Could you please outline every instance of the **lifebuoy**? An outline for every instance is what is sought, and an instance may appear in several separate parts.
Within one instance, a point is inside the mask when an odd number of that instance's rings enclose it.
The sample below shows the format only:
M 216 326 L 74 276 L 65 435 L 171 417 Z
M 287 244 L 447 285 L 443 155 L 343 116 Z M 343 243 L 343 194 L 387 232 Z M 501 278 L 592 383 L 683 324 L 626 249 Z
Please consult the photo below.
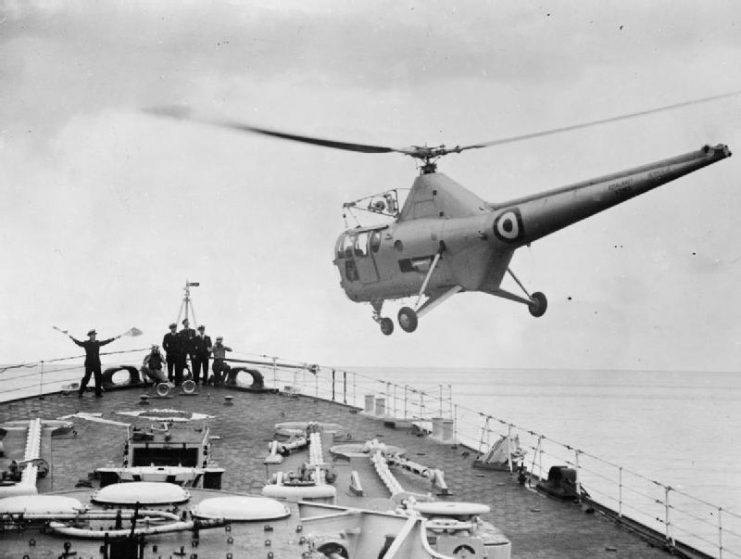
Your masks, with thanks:
M 102 385 L 107 390 L 114 388 L 137 385 L 142 383 L 140 376 L 139 371 L 136 367 L 124 365 L 122 366 L 105 369 L 102 374 Z M 129 374 L 128 382 L 120 383 L 113 383 L 113 374 L 123 370 L 127 371 Z
M 262 374 L 259 370 L 245 367 L 236 367 L 229 369 L 226 381 L 226 385 L 236 385 L 237 383 L 236 378 L 239 372 L 245 372 L 251 375 L 252 379 L 252 383 L 248 388 L 256 390 L 264 390 L 264 378 Z

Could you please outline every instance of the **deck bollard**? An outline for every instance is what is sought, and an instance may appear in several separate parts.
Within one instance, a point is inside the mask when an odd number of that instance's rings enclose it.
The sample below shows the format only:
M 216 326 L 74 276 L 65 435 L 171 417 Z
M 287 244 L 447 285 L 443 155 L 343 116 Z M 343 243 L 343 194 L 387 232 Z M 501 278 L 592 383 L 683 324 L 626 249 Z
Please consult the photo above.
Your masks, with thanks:
M 386 417 L 386 406 L 385 408 L 386 399 L 383 397 L 377 397 L 375 400 L 375 415 L 379 417 Z
M 374 413 L 375 405 L 375 396 L 371 394 L 367 394 L 365 397 L 365 407 L 364 412 L 371 415 Z

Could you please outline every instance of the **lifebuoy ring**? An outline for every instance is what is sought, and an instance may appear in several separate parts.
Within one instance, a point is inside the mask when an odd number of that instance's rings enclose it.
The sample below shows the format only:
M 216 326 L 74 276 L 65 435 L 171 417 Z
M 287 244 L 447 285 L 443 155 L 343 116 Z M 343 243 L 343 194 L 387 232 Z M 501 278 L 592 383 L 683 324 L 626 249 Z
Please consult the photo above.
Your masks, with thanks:
M 139 371 L 136 367 L 124 365 L 122 366 L 109 368 L 102 372 L 102 384 L 104 389 L 108 390 L 115 388 L 137 385 L 141 384 L 141 380 Z M 113 378 L 114 374 L 123 370 L 127 371 L 129 374 L 128 382 L 120 383 L 114 383 Z
M 237 383 L 236 378 L 239 372 L 245 372 L 252 376 L 252 384 L 247 388 L 255 390 L 264 390 L 264 378 L 262 374 L 259 370 L 245 367 L 236 367 L 229 369 L 226 381 L 226 385 L 236 385 Z

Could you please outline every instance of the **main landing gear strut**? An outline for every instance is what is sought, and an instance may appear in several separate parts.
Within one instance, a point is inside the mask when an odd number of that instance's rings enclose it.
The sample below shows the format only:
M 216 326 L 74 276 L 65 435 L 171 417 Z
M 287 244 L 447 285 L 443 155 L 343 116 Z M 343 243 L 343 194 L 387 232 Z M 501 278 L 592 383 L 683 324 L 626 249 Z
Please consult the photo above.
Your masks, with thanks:
M 410 333 L 415 331 L 419 323 L 419 319 L 453 295 L 463 290 L 461 286 L 455 286 L 446 291 L 429 297 L 421 306 L 415 305 L 414 308 L 405 306 L 400 309 L 397 316 L 399 325 L 403 331 Z M 380 325 L 382 333 L 389 336 L 394 330 L 394 323 L 389 317 L 381 317 L 380 312 L 384 301 L 377 301 L 371 303 L 373 307 L 373 319 Z
M 534 317 L 540 317 L 544 315 L 547 309 L 548 304 L 546 296 L 541 292 L 528 293 L 524 286 L 509 267 L 507 271 L 520 288 L 524 293 L 526 297 L 522 297 L 502 289 L 501 288 L 490 292 L 493 295 L 517 302 L 527 305 L 530 314 Z
M 400 309 L 397 316 L 399 325 L 404 331 L 409 333 L 414 332 L 417 328 L 420 317 L 449 297 L 462 289 L 457 286 L 446 292 L 429 298 L 420 306 L 431 277 L 437 266 L 444 250 L 444 245 L 441 241 L 440 248 L 433 258 L 432 262 L 418 293 L 417 299 L 413 308 L 405 306 Z M 374 311 L 373 315 L 373 319 L 380 324 L 382 333 L 389 336 L 393 331 L 394 327 L 391 319 L 385 317 L 381 317 L 380 312 L 384 301 L 377 301 L 372 303 Z

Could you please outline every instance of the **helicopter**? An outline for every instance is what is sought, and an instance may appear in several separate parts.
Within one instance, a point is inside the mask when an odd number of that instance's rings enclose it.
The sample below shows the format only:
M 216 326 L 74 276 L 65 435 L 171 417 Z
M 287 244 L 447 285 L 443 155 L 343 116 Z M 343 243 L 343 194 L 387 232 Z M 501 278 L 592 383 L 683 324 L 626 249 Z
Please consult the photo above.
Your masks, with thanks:
M 338 268 L 341 286 L 350 300 L 372 305 L 372 318 L 385 336 L 394 332 L 394 320 L 381 314 L 385 301 L 417 297 L 415 302 L 398 309 L 397 321 L 403 332 L 414 332 L 423 316 L 454 295 L 463 292 L 481 292 L 525 305 L 533 317 L 544 316 L 549 302 L 541 291 L 529 292 L 509 266 L 516 250 L 561 229 L 732 155 L 725 144 L 705 145 L 701 149 L 555 189 L 499 203 L 487 202 L 437 169 L 438 160 L 447 155 L 590 127 L 738 95 L 741 90 L 638 112 L 532 133 L 462 146 L 414 146 L 399 148 L 347 142 L 289 133 L 230 121 L 197 116 L 190 109 L 181 107 L 160 107 L 146 110 L 153 115 L 193 121 L 229 129 L 330 148 L 369 154 L 398 153 L 418 160 L 419 172 L 402 206 L 396 189 L 344 204 L 344 210 L 360 209 L 391 218 L 387 223 L 349 228 L 341 233 L 335 242 L 333 263 Z M 506 275 L 511 277 L 522 293 L 505 290 L 501 285 Z

